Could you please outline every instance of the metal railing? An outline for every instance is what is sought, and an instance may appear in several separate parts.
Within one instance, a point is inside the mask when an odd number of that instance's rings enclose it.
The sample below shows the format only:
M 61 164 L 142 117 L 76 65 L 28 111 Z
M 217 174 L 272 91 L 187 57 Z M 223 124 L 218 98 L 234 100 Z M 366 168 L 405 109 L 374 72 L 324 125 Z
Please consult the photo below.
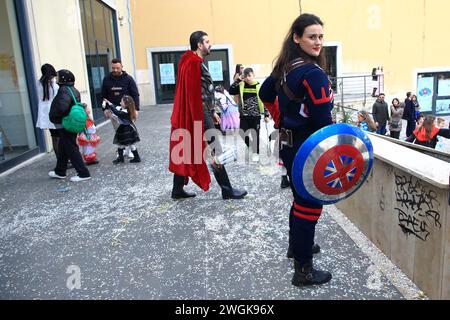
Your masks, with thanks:
M 335 103 L 343 107 L 354 104 L 361 104 L 365 106 L 368 100 L 373 101 L 378 94 L 384 91 L 384 78 L 382 74 L 374 78 L 371 74 L 365 74 L 363 75 L 359 75 L 336 77 L 330 78 L 335 95 Z

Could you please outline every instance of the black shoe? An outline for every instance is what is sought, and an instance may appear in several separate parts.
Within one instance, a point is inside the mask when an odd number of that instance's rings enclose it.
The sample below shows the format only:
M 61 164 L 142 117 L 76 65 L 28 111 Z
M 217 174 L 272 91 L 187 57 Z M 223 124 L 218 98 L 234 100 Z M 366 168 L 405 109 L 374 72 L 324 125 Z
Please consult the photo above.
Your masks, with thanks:
M 319 270 L 313 268 L 312 259 L 302 266 L 296 261 L 294 261 L 295 272 L 291 282 L 295 286 L 319 285 L 330 281 L 332 278 L 331 272 Z
M 294 254 L 293 247 L 291 244 L 288 247 L 287 254 L 287 258 L 289 259 L 294 258 Z M 320 247 L 318 244 L 313 244 L 312 249 L 312 254 L 317 254 L 319 253 L 321 248 Z
M 248 194 L 247 191 L 243 190 L 234 189 L 231 185 L 225 166 L 220 167 L 222 168 L 217 168 L 213 170 L 214 175 L 222 191 L 222 197 L 224 200 L 231 199 L 242 199 Z
M 172 191 L 171 198 L 175 200 L 180 199 L 191 198 L 196 196 L 196 194 L 187 192 L 182 189 L 178 191 Z
M 132 163 L 137 163 L 141 162 L 140 156 L 139 155 L 137 149 L 133 151 L 132 152 L 134 156 L 134 158 L 128 162 Z
M 248 193 L 248 192 L 244 190 L 240 190 L 228 187 L 223 186 L 222 189 L 222 197 L 224 200 L 231 199 L 243 199 Z
M 118 156 L 116 160 L 113 160 L 113 164 L 124 163 L 124 149 L 118 148 Z
M 290 187 L 290 183 L 287 176 L 285 175 L 283 175 L 281 181 L 281 187 L 282 189 L 287 188 L 289 188 Z

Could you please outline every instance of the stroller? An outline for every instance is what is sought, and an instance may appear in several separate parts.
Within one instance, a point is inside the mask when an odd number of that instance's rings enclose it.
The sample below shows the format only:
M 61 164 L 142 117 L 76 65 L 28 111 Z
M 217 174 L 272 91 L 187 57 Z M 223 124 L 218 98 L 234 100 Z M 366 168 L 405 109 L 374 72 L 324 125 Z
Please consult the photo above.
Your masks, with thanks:
M 220 107 L 221 111 L 221 120 L 220 127 L 221 131 L 225 133 L 228 130 L 232 130 L 239 129 L 240 125 L 239 109 L 235 102 L 233 98 L 223 86 L 220 85 L 215 87 L 215 93 L 216 105 Z

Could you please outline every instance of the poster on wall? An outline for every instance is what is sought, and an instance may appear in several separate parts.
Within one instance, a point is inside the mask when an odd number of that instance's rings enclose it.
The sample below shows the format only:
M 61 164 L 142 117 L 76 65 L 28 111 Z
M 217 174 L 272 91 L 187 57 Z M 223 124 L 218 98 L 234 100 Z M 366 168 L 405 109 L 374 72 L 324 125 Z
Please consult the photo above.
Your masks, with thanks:
M 160 73 L 161 83 L 162 85 L 166 85 L 175 84 L 175 77 L 174 64 L 172 63 L 169 63 L 165 64 L 159 64 Z
M 208 64 L 208 68 L 211 75 L 213 81 L 223 81 L 223 74 L 222 61 L 218 60 L 220 61 L 209 61 Z
M 437 100 L 436 103 L 436 114 L 446 114 L 450 113 L 450 99 L 446 99 L 444 100 Z
M 417 90 L 418 90 L 417 97 L 420 107 L 420 111 L 423 112 L 431 112 L 432 110 L 432 106 L 434 87 L 434 77 L 419 77 L 418 79 Z
M 438 82 L 438 96 L 450 96 L 450 79 L 440 79 Z
M 103 78 L 104 80 L 105 75 L 105 71 L 104 67 L 93 67 L 91 68 L 92 72 L 92 77 L 94 89 L 101 89 Z

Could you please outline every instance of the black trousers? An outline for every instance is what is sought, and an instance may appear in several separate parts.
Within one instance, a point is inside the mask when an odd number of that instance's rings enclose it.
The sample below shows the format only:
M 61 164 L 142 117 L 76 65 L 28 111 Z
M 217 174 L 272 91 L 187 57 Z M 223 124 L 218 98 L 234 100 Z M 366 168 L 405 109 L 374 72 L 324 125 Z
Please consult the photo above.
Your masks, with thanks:
M 219 133 L 221 136 L 221 131 L 216 129 L 211 113 L 211 111 L 205 106 L 203 106 L 204 123 L 205 137 L 209 146 L 211 147 L 213 154 L 217 156 L 221 154 L 222 154 L 222 147 L 219 138 Z
M 55 169 L 55 173 L 61 176 L 65 176 L 66 175 L 68 160 L 70 160 L 73 166 L 77 172 L 79 177 L 90 177 L 90 173 L 85 165 L 76 142 L 77 134 L 69 132 L 64 129 L 58 129 L 59 136 L 60 136 L 58 145 L 57 164 Z
M 400 131 L 392 131 L 391 129 L 390 133 L 390 137 L 397 139 L 399 139 L 400 135 Z
M 240 125 L 241 133 L 240 131 L 241 136 L 248 148 L 250 148 L 250 138 L 248 134 L 249 133 L 245 134 L 247 130 L 251 129 L 250 133 L 251 137 L 252 152 L 259 154 L 260 138 L 260 123 L 261 119 L 260 116 L 255 117 L 240 117 Z M 254 145 L 256 141 L 256 146 Z
M 406 137 L 407 137 L 411 136 L 416 127 L 416 122 L 413 120 L 408 120 L 407 122 Z

